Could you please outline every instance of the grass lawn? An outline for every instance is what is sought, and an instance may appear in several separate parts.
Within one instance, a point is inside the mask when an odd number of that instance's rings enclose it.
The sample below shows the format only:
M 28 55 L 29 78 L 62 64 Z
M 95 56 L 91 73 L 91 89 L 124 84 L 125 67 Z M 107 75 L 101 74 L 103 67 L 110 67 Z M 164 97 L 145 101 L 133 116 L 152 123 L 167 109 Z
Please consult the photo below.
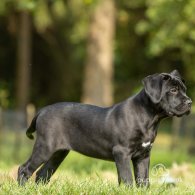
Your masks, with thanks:
M 116 181 L 116 176 L 111 173 L 107 172 L 107 173 L 99 171 L 98 174 L 92 173 L 94 174 L 89 174 L 85 176 L 83 175 L 78 175 L 75 173 L 67 171 L 58 171 L 49 184 L 45 185 L 41 184 L 37 185 L 34 183 L 33 178 L 23 187 L 18 186 L 17 182 L 10 175 L 10 173 L 1 174 L 0 185 L 0 194 L 4 195 L 26 195 L 35 194 L 39 195 L 46 194 L 58 195 L 63 194 L 78 195 L 82 194 L 85 195 L 89 194 L 94 195 L 121 195 L 134 194 L 139 195 L 143 194 L 144 195 L 149 194 L 154 195 L 161 194 L 165 195 L 174 194 L 188 195 L 189 194 L 195 194 L 195 186 L 193 185 L 194 181 L 188 182 L 183 180 L 174 186 L 169 186 L 162 183 L 158 183 L 154 180 L 151 185 L 149 189 L 132 187 L 134 188 L 129 188 L 123 185 L 119 187 Z
M 149 194 L 153 195 L 160 194 L 182 194 L 195 194 L 195 187 L 194 183 L 195 175 L 195 158 L 187 154 L 185 148 L 180 147 L 173 151 L 170 150 L 170 137 L 166 134 L 159 134 L 153 148 L 151 157 L 150 176 L 151 185 L 149 189 L 132 187 L 131 189 L 123 185 L 119 187 L 117 183 L 117 176 L 114 163 L 90 158 L 84 156 L 73 152 L 69 154 L 52 178 L 50 183 L 46 185 L 38 184 L 37 186 L 34 182 L 34 175 L 24 187 L 18 186 L 16 180 L 18 164 L 23 163 L 28 158 L 32 148 L 33 142 L 23 137 L 21 140 L 20 152 L 18 152 L 18 158 L 14 161 L 12 157 L 14 153 L 13 142 L 14 144 L 14 136 L 9 135 L 9 139 L 5 139 L 0 149 L 0 195 L 12 195 L 31 194 L 35 195 L 50 194 L 54 195 L 61 194 L 71 194 L 69 195 L 79 194 L 88 195 L 86 194 L 96 195 L 102 194 L 109 195 L 131 194 L 142 195 Z M 163 179 L 166 174 L 175 179 L 175 185 L 165 183 Z

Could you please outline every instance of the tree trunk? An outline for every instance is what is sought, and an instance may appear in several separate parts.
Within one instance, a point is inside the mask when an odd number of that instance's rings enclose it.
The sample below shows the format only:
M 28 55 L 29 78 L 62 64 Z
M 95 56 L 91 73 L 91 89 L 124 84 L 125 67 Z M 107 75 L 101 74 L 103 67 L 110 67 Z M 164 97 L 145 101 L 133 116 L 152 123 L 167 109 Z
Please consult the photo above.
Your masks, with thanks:
M 88 39 L 87 52 L 87 60 L 84 72 L 83 94 L 82 101 L 85 103 L 94 104 L 102 106 L 110 106 L 113 102 L 113 88 L 112 84 L 113 72 L 113 42 L 115 27 L 115 9 L 114 0 L 100 0 L 92 15 L 90 22 Z
M 29 93 L 30 81 L 31 59 L 31 17 L 29 13 L 25 11 L 23 11 L 19 13 L 19 23 L 18 32 L 17 59 L 17 67 L 16 72 L 17 70 L 16 81 L 16 108 L 18 112 L 17 118 L 18 117 L 17 122 L 19 126 L 18 129 L 16 125 L 16 130 L 17 130 L 21 130 L 20 128 L 24 128 L 27 124 L 26 109 L 26 107 L 29 101 Z M 14 146 L 13 155 L 14 159 L 18 162 L 19 158 L 17 151 L 19 151 L 21 146 L 21 135 L 19 131 L 15 133 L 15 142 Z
M 17 64 L 16 86 L 16 107 L 18 110 L 22 110 L 24 111 L 29 100 L 29 90 L 31 62 L 31 18 L 29 13 L 25 11 L 21 11 L 19 15 L 19 19 L 18 36 L 18 45 L 17 47 L 18 51 L 17 55 L 18 59 Z

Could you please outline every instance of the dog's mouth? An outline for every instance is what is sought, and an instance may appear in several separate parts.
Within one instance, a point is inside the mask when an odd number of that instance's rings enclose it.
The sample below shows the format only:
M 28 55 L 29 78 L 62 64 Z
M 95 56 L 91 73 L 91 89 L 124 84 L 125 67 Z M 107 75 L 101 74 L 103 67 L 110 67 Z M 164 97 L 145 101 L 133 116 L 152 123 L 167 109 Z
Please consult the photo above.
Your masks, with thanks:
M 184 115 L 189 115 L 191 112 L 191 106 L 186 106 L 188 107 L 184 106 L 182 107 L 179 108 L 181 109 L 176 109 L 176 112 L 172 111 L 168 111 L 167 115 L 170 117 L 175 116 L 180 117 Z
M 189 115 L 191 113 L 191 109 L 184 114 Z

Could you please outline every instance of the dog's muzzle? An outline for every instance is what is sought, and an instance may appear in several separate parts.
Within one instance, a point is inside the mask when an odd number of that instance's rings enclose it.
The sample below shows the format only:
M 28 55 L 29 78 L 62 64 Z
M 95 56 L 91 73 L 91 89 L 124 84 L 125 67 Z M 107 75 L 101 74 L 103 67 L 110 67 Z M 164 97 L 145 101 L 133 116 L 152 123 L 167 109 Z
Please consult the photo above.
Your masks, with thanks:
M 192 100 L 189 98 L 185 100 L 184 103 L 187 107 L 187 111 L 184 113 L 188 115 L 191 111 L 192 104 Z
M 188 99 L 184 100 L 184 102 L 191 110 L 192 101 L 189 97 Z
M 183 110 L 182 108 L 183 112 L 181 115 L 177 115 L 179 116 L 186 115 L 190 114 L 191 111 L 192 101 L 190 98 L 188 98 L 184 100 L 183 103 Z
M 188 98 L 184 100 L 183 103 L 177 106 L 177 111 L 180 113 L 177 113 L 170 111 L 166 114 L 170 117 L 174 116 L 181 117 L 181 116 L 190 114 L 191 111 L 192 101 L 190 98 Z

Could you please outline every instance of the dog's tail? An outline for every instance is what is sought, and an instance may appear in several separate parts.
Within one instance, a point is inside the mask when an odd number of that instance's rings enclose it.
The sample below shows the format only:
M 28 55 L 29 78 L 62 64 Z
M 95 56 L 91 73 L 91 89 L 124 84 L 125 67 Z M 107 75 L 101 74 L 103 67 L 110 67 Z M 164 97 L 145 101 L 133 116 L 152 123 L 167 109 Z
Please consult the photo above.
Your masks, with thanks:
M 39 112 L 33 119 L 29 127 L 26 132 L 26 135 L 28 138 L 33 140 L 34 138 L 34 136 L 32 135 L 36 130 L 36 121 L 39 114 Z

